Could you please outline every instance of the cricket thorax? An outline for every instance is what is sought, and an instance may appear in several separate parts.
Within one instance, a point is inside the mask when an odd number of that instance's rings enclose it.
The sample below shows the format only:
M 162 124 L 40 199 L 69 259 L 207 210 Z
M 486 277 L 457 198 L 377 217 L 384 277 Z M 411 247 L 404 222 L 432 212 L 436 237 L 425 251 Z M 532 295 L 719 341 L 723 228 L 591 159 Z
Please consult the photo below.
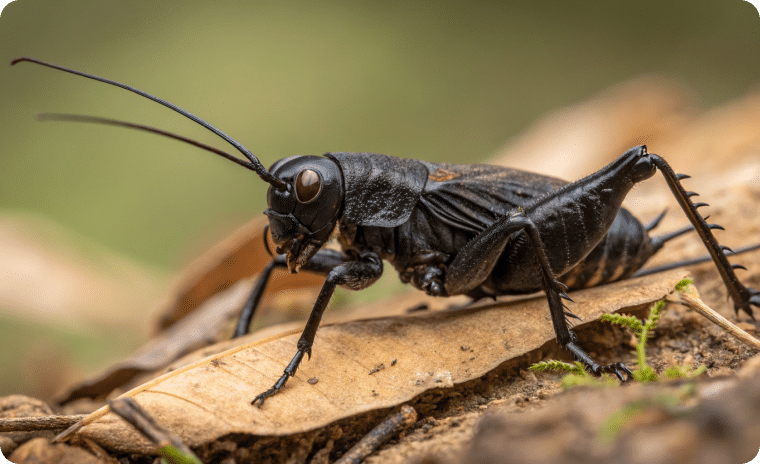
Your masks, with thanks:
M 473 234 L 442 226 L 439 221 L 425 212 L 424 207 L 417 206 L 408 221 L 397 227 L 388 228 L 371 226 L 367 227 L 351 224 L 344 220 L 339 223 L 339 242 L 344 252 L 350 256 L 357 256 L 364 251 L 372 251 L 394 266 L 402 282 L 411 284 L 420 290 L 439 295 L 443 295 L 431 289 L 434 279 L 444 283 L 447 264 L 454 258 L 457 249 L 464 247 Z

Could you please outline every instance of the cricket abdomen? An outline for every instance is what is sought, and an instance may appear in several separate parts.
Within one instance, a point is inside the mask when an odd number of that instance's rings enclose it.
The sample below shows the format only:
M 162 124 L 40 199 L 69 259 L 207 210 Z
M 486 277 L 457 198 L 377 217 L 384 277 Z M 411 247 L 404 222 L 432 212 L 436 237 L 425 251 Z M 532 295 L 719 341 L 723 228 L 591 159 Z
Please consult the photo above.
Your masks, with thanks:
M 621 208 L 615 220 L 601 242 L 578 264 L 560 276 L 559 280 L 572 289 L 586 288 L 620 280 L 628 277 L 641 268 L 646 262 L 657 250 L 650 239 L 644 226 L 626 210 Z
M 586 286 L 592 282 L 600 283 L 620 278 L 637 265 L 642 266 L 637 262 L 630 265 L 620 256 L 613 256 L 613 253 L 628 253 L 635 257 L 646 252 L 648 238 L 642 225 L 629 213 L 621 207 L 622 202 L 635 183 L 653 175 L 654 170 L 638 162 L 645 153 L 643 147 L 636 147 L 596 173 L 551 192 L 528 205 L 524 209 L 525 215 L 532 220 L 538 231 L 553 274 L 559 277 L 576 271 L 577 285 Z M 542 289 L 542 282 L 533 247 L 523 231 L 513 234 L 507 243 L 490 279 L 493 290 L 498 294 L 528 293 Z

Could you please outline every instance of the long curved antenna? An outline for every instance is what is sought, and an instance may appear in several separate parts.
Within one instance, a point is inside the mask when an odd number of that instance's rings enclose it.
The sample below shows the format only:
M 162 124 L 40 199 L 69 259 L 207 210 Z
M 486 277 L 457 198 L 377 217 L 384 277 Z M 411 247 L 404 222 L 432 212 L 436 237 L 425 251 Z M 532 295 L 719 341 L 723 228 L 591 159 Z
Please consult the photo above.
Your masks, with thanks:
M 269 183 L 278 190 L 283 190 L 287 188 L 287 184 L 275 177 L 265 169 L 256 156 L 238 142 L 220 130 L 198 117 L 175 105 L 148 93 L 127 85 L 108 79 L 44 62 L 33 58 L 25 57 L 21 57 L 12 61 L 10 65 L 14 65 L 20 62 L 30 62 L 84 77 L 119 87 L 137 94 L 160 104 L 190 119 L 214 133 L 232 145 L 250 160 L 255 172 L 265 181 Z
M 64 121 L 94 123 L 130 128 L 149 132 L 175 139 L 214 153 L 251 170 L 256 172 L 256 168 L 254 164 L 231 155 L 219 149 L 180 135 L 145 125 L 133 123 L 107 118 L 83 115 L 56 113 L 43 113 L 38 115 L 38 119 L 44 121 Z

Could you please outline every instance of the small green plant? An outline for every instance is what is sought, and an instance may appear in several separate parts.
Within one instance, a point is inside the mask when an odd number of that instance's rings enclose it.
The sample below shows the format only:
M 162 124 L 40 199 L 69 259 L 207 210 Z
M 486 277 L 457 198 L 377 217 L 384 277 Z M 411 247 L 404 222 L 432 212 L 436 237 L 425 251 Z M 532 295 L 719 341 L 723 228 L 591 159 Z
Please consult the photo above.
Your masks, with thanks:
M 642 321 L 631 315 L 615 314 L 605 314 L 601 316 L 601 320 L 630 327 L 637 339 L 636 347 L 638 368 L 632 371 L 634 379 L 640 382 L 652 382 L 660 380 L 653 368 L 646 363 L 646 354 L 645 349 L 650 333 L 657 323 L 665 304 L 665 300 L 657 302 L 652 308 L 646 320 Z M 599 381 L 591 377 L 585 370 L 580 362 L 570 364 L 559 361 L 551 360 L 534 364 L 528 368 L 537 372 L 550 370 L 568 373 L 562 379 L 562 388 L 580 385 L 598 385 L 615 384 L 615 380 L 610 377 L 605 377 L 605 381 Z M 689 368 L 675 366 L 667 369 L 664 374 L 668 378 L 678 378 L 695 377 L 704 373 L 706 369 L 705 365 L 701 365 L 693 371 Z M 685 291 L 694 280 L 686 278 L 676 284 L 675 289 L 680 292 Z
M 561 378 L 561 388 L 566 389 L 576 386 L 592 386 L 603 385 L 600 381 L 589 374 L 581 363 L 577 361 L 573 364 L 571 364 L 555 360 L 537 362 L 528 368 L 536 372 L 547 371 L 553 371 L 566 372 L 567 374 Z
M 610 377 L 605 377 L 601 379 L 593 377 L 587 372 L 582 364 L 576 360 L 574 364 L 571 364 L 555 360 L 549 360 L 533 364 L 528 368 L 536 372 L 547 371 L 558 371 L 568 373 L 561 380 L 561 388 L 566 389 L 577 386 L 601 386 L 614 385 L 617 379 Z
M 658 378 L 653 368 L 646 364 L 646 358 L 645 347 L 651 330 L 656 326 L 665 303 L 664 301 L 658 301 L 651 309 L 647 318 L 643 323 L 638 319 L 633 316 L 617 314 L 605 314 L 601 316 L 601 320 L 629 327 L 634 333 L 638 341 L 636 345 L 638 368 L 632 371 L 634 379 L 641 382 L 648 382 L 657 381 Z

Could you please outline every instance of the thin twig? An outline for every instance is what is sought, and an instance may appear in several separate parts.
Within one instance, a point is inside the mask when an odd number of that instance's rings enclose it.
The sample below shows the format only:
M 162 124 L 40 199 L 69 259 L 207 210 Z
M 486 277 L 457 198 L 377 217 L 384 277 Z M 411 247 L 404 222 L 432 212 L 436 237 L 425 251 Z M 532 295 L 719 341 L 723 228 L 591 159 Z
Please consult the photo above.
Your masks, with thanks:
M 66 440 L 80 429 L 85 425 L 84 420 L 89 416 L 83 416 L 82 419 L 70 425 L 67 429 L 60 433 L 52 439 L 51 443 L 53 444 L 62 442 Z
M 50 415 L 45 416 L 14 418 L 4 418 L 0 419 L 0 432 L 29 431 L 54 430 L 59 430 L 67 428 L 83 419 L 87 415 Z
M 760 350 L 760 341 L 706 305 L 703 301 L 686 291 L 682 292 L 677 292 L 678 296 L 678 301 L 689 307 L 716 324 L 753 349 Z
M 397 433 L 411 426 L 417 419 L 417 412 L 410 406 L 404 404 L 398 412 L 392 413 L 381 423 L 373 429 L 357 443 L 345 454 L 334 463 L 337 464 L 359 464 L 369 455 L 373 452 L 381 445 Z

